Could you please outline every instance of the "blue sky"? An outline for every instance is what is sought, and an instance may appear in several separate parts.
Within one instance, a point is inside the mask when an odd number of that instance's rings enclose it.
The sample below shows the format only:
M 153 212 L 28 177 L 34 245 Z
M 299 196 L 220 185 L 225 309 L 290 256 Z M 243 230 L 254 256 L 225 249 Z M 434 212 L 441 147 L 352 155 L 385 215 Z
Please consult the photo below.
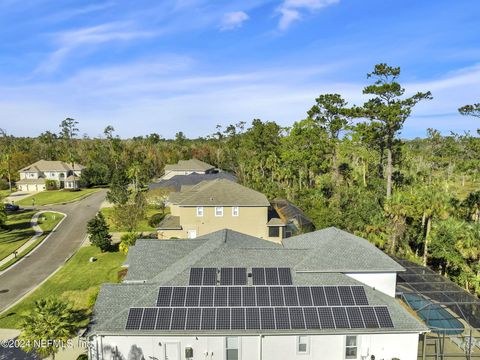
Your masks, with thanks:
M 480 2 L 463 0 L 392 1 L 388 0 L 246 0 L 239 1 L 169 0 L 156 1 L 132 0 L 91 1 L 85 0 L 0 0 L 0 127 L 15 135 L 35 136 L 46 130 L 57 131 L 59 122 L 67 116 L 79 120 L 81 132 L 93 136 L 100 135 L 107 125 L 113 125 L 120 136 L 127 137 L 155 132 L 170 138 L 179 130 L 191 137 L 213 133 L 217 124 L 225 125 L 257 118 L 276 121 L 285 127 L 303 118 L 318 94 L 335 92 L 342 94 L 353 104 L 360 104 L 366 99 L 360 92 L 368 82 L 366 75 L 376 63 L 385 62 L 402 68 L 401 82 L 409 92 L 431 90 L 435 100 L 420 104 L 405 125 L 403 137 L 424 136 L 427 128 L 433 127 L 445 133 L 480 129 L 478 120 L 458 116 L 456 110 L 461 105 L 480 101 Z

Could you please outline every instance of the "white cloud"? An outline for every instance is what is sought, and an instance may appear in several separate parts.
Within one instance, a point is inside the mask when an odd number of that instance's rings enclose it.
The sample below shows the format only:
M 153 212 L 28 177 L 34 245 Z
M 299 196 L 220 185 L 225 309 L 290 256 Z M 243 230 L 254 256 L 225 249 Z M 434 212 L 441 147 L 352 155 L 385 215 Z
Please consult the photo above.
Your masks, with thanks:
M 35 70 L 36 73 L 51 73 L 58 69 L 73 51 L 83 47 L 93 47 L 100 44 L 115 41 L 129 41 L 140 38 L 153 37 L 155 33 L 147 31 L 142 31 L 134 29 L 130 23 L 108 23 L 101 25 L 58 33 L 54 35 L 54 40 L 58 48 L 48 56 L 46 60 L 41 63 Z
M 302 12 L 306 11 L 311 12 L 316 11 L 331 5 L 338 3 L 341 0 L 284 0 L 282 4 L 277 8 L 277 11 L 280 15 L 279 25 L 280 30 L 285 30 L 294 22 L 302 18 Z
M 232 30 L 241 27 L 243 23 L 249 19 L 249 15 L 242 11 L 234 11 L 236 12 L 231 12 L 224 14 L 221 24 L 220 29 L 223 30 Z

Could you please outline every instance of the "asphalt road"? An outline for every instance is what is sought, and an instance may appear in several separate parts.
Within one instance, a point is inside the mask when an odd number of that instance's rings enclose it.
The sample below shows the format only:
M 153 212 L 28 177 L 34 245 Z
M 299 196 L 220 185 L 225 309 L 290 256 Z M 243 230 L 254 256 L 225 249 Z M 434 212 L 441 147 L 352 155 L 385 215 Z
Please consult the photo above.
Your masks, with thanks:
M 31 254 L 27 256 L 9 270 L 0 275 L 0 312 L 1 312 L 19 299 L 25 294 L 34 288 L 61 266 L 72 255 L 78 250 L 86 236 L 86 223 L 96 214 L 105 198 L 106 194 L 106 190 L 101 190 L 80 201 L 63 205 L 39 206 L 35 209 L 42 210 L 53 210 L 65 213 L 67 216 L 54 233 L 39 247 Z

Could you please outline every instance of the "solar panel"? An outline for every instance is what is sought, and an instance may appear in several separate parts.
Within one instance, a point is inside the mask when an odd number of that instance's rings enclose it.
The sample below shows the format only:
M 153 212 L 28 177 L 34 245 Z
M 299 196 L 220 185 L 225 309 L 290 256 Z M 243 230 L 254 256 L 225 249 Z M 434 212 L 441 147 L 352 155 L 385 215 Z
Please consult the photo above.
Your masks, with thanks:
M 257 306 L 270 306 L 270 292 L 268 287 L 258 287 L 254 290 L 256 290 L 256 294 Z
M 194 307 L 199 306 L 200 291 L 200 287 L 187 287 L 185 306 L 190 307 Z
M 369 307 L 360 307 L 360 309 L 365 325 L 366 328 L 379 328 L 379 326 L 378 321 L 373 308 Z
M 320 324 L 318 316 L 317 309 L 313 307 L 307 307 L 303 308 L 304 315 L 306 328 L 309 329 L 321 329 Z
M 349 321 L 351 328 L 365 328 L 365 325 L 359 308 L 357 307 L 346 307 L 346 309 Z
M 204 268 L 203 271 L 203 281 L 202 283 L 204 286 L 215 285 L 217 284 L 217 269 L 215 268 Z
M 172 307 L 183 307 L 185 304 L 186 288 L 184 287 L 174 287 L 173 290 L 171 304 Z
M 280 285 L 292 285 L 292 279 L 291 272 L 290 268 L 278 268 L 279 280 Z
M 234 285 L 246 285 L 247 283 L 247 275 L 246 268 L 234 268 L 234 282 L 233 280 Z
M 231 309 L 231 329 L 234 330 L 243 330 L 246 328 L 245 321 L 245 308 L 240 308 L 236 307 Z
M 243 306 L 242 305 L 242 288 L 240 287 L 229 287 L 228 290 L 228 306 L 233 307 Z
M 356 305 L 369 305 L 367 297 L 365 293 L 365 290 L 363 286 L 352 286 L 351 288 L 355 301 Z
M 220 285 L 233 285 L 233 268 L 221 268 L 220 275 Z
M 351 306 L 355 305 L 355 303 L 353 295 L 350 286 L 340 286 L 339 285 L 338 290 L 340 296 L 341 304 L 345 306 Z
M 242 302 L 243 306 L 247 307 L 250 306 L 256 306 L 256 298 L 255 291 L 256 293 L 256 288 L 252 287 L 242 287 Z
M 290 322 L 288 308 L 284 307 L 276 307 L 275 310 L 275 320 L 276 328 L 279 329 L 290 329 Z
M 172 295 L 172 287 L 160 287 L 157 300 L 157 306 L 162 307 L 166 307 L 170 306 L 171 299 Z
M 261 328 L 262 330 L 271 329 L 275 329 L 275 321 L 274 312 L 273 308 L 260 308 L 260 320 Z
M 298 287 L 297 290 L 299 302 L 300 307 L 301 306 L 312 306 L 313 302 L 310 287 L 309 287 L 303 286 L 305 287 Z
M 186 322 L 185 329 L 188 330 L 200 330 L 201 314 L 202 309 L 197 307 L 198 308 L 190 308 L 188 309 Z
M 324 287 L 325 294 L 328 306 L 340 306 L 341 304 L 340 297 L 338 292 L 338 288 L 335 286 L 328 286 Z
M 200 306 L 202 307 L 206 307 L 213 306 L 214 298 L 214 288 L 212 287 L 203 287 L 201 288 L 200 299 Z
M 201 330 L 214 330 L 215 328 L 216 309 L 214 308 L 203 308 L 202 310 L 201 325 Z
M 324 288 L 320 286 L 313 286 L 315 287 L 311 287 L 311 291 L 313 300 L 313 304 L 316 306 L 325 306 L 328 304 L 327 303 L 325 295 Z
M 246 329 L 260 329 L 260 313 L 259 308 L 246 308 L 245 311 L 246 325 Z
M 202 285 L 203 277 L 203 268 L 191 268 L 190 270 L 190 274 L 189 285 Z
M 139 330 L 143 314 L 144 309 L 142 308 L 130 308 L 125 329 L 128 330 Z
M 317 308 L 320 324 L 322 329 L 334 329 L 335 327 L 335 323 L 333 318 L 332 309 L 333 308 L 325 307 L 319 307 Z
M 158 310 L 158 308 L 145 308 L 144 310 L 141 324 L 140 329 L 145 330 L 154 330 L 155 328 L 156 321 Z
M 278 268 L 265 268 L 265 273 L 266 285 L 279 285 Z
M 282 287 L 271 287 L 270 290 L 270 301 L 272 306 L 285 306 L 284 296 Z
M 378 322 L 380 327 L 383 328 L 389 328 L 394 327 L 392 320 L 390 316 L 388 308 L 384 306 L 375 306 L 374 309 L 377 316 Z
M 224 287 L 216 287 L 215 289 L 214 302 L 214 306 L 217 307 L 223 306 L 227 306 L 227 292 L 228 288 Z
M 219 330 L 229 330 L 230 328 L 230 308 L 217 308 L 216 311 L 217 311 L 216 318 L 216 329 Z
M 335 327 L 338 328 L 350 328 L 350 323 L 349 325 L 348 317 L 346 311 L 344 307 L 332 307 L 332 312 L 335 323 Z
M 187 308 L 173 308 L 173 312 L 172 317 L 170 330 L 184 330 L 185 328 L 186 320 Z
M 263 268 L 252 268 L 252 277 L 253 285 L 265 285 L 265 269 Z
M 173 310 L 172 308 L 159 308 L 156 324 L 155 329 L 158 330 L 169 330 L 170 328 L 171 318 Z
M 306 328 L 304 314 L 303 309 L 298 307 L 291 307 L 289 308 L 289 312 L 291 327 L 293 329 L 304 329 Z M 317 320 L 318 322 L 318 317 Z
M 288 306 L 298 306 L 299 302 L 297 294 L 297 288 L 292 286 L 285 286 L 287 287 L 283 287 L 284 296 L 285 300 L 285 305 Z

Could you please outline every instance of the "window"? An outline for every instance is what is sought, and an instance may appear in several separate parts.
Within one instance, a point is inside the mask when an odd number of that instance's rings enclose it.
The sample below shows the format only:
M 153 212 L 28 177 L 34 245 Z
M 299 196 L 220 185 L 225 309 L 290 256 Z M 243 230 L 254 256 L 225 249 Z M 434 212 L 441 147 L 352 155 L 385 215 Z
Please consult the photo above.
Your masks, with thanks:
M 220 217 L 224 216 L 223 215 L 223 207 L 215 207 L 215 216 Z
M 226 360 L 238 360 L 239 358 L 239 338 L 237 337 L 227 337 L 226 340 Z
M 307 336 L 298 336 L 297 339 L 297 353 L 300 354 L 308 354 L 309 352 L 309 337 Z
M 276 226 L 270 226 L 269 229 L 269 237 L 279 237 L 280 235 L 280 227 Z
M 355 336 L 346 336 L 345 355 L 345 359 L 357 359 L 357 337 Z
M 196 209 L 196 213 L 197 217 L 203 217 L 204 213 L 204 208 L 202 207 L 197 207 Z
M 234 206 L 233 208 L 232 206 L 232 216 L 236 217 L 239 216 L 239 208 L 238 206 Z

